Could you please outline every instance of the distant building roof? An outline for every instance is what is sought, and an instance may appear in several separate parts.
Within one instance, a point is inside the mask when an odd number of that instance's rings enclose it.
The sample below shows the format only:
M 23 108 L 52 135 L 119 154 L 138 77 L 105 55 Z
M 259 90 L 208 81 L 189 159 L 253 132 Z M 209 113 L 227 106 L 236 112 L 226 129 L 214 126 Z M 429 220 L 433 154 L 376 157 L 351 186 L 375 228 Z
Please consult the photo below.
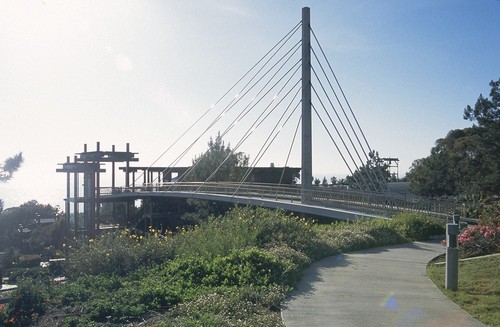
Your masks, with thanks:
M 40 218 L 38 221 L 39 224 L 49 224 L 54 223 L 56 222 L 56 218 Z

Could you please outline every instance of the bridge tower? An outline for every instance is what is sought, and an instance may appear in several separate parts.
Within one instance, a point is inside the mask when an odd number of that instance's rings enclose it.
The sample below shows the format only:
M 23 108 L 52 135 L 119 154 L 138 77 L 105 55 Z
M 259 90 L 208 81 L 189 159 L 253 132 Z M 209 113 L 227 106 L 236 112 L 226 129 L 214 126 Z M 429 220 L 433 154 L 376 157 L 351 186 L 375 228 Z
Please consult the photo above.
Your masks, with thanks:
M 97 151 L 87 151 L 87 145 L 84 143 L 84 151 L 74 157 L 74 162 L 70 162 L 69 156 L 66 162 L 61 164 L 61 168 L 56 169 L 56 172 L 62 172 L 67 174 L 67 196 L 65 200 L 65 223 L 66 231 L 69 236 L 69 232 L 72 228 L 75 236 L 84 235 L 91 237 L 97 233 L 100 223 L 100 174 L 107 171 L 101 166 L 106 163 L 112 163 L 112 187 L 114 190 L 115 184 L 115 163 L 126 162 L 126 178 L 125 183 L 127 188 L 129 185 L 128 173 L 130 162 L 138 161 L 134 153 L 130 152 L 128 142 L 126 145 L 126 151 L 122 152 L 115 151 L 115 146 L 112 147 L 112 151 L 101 151 L 100 146 L 100 142 L 97 142 Z M 83 174 L 83 194 L 80 188 L 80 175 Z M 71 186 L 71 174 L 73 174 L 73 190 Z M 126 210 L 128 216 L 129 203 L 127 203 Z M 70 207 L 72 202 L 73 208 Z
M 302 203 L 306 203 L 310 201 L 313 180 L 312 171 L 312 144 L 311 99 L 311 53 L 310 30 L 310 8 L 305 6 L 302 10 L 302 123 L 302 132 L 301 179 L 301 199 Z

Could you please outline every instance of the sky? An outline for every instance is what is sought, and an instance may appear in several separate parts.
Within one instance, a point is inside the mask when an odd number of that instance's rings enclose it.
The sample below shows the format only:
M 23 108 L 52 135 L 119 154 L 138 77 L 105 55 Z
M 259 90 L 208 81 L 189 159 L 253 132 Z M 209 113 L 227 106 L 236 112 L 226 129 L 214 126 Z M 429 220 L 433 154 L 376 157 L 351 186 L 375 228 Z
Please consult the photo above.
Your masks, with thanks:
M 174 153 L 158 157 L 255 63 L 301 20 L 301 7 L 310 7 L 312 28 L 320 41 L 371 147 L 383 157 L 399 157 L 399 176 L 404 176 L 414 160 L 428 156 L 437 139 L 444 137 L 452 129 L 469 127 L 473 124 L 462 119 L 463 107 L 474 104 L 480 94 L 489 95 L 489 81 L 500 78 L 500 0 L 359 0 L 355 1 L 255 0 L 168 0 L 158 1 L 82 0 L 0 0 L 0 162 L 21 151 L 26 161 L 10 182 L 0 184 L 0 197 L 8 208 L 33 200 L 63 208 L 65 193 L 65 174 L 56 173 L 58 165 L 82 150 L 85 143 L 92 152 L 100 141 L 101 150 L 125 150 L 126 142 L 140 160 L 133 165 L 149 166 L 158 159 L 156 165 L 165 166 L 171 163 Z M 313 126 L 313 176 L 319 178 L 344 177 L 348 172 L 341 160 L 328 155 L 335 151 L 328 139 Z M 278 165 L 300 166 L 300 158 L 294 157 L 287 162 L 287 146 L 282 145 L 265 157 L 259 166 Z M 181 162 L 187 165 L 206 148 L 210 134 Z M 252 158 L 256 156 L 256 141 L 239 149 Z M 187 147 L 193 139 L 185 139 L 176 145 L 180 149 Z M 225 138 L 232 145 L 238 141 Z

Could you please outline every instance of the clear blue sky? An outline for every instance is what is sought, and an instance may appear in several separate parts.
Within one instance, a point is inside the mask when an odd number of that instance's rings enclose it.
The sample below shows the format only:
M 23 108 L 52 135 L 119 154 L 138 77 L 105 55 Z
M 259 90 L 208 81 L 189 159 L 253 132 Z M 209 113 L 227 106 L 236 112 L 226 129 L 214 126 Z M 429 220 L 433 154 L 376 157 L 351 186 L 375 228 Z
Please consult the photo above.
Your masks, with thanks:
M 140 165 L 150 165 L 168 146 L 248 69 L 301 19 L 301 7 L 311 7 L 312 25 L 345 91 L 371 146 L 383 156 L 399 157 L 400 175 L 404 175 L 414 160 L 427 156 L 436 139 L 444 137 L 449 130 L 472 125 L 462 119 L 463 107 L 474 104 L 480 93 L 488 94 L 490 81 L 500 78 L 500 0 L 421 0 L 295 1 L 291 0 L 149 1 L 106 1 L 0 0 L 0 161 L 22 150 L 26 161 L 13 180 L 0 186 L 0 196 L 8 208 L 35 199 L 44 204 L 61 205 L 65 194 L 65 175 L 54 172 L 58 164 L 82 150 L 85 142 L 92 151 L 99 140 L 103 150 L 110 150 L 112 143 L 121 151 L 129 141 L 132 151 L 139 153 Z M 347 172 L 341 161 L 326 155 L 334 150 L 329 142 L 313 135 L 314 144 L 313 177 L 344 177 Z M 271 160 L 277 165 L 285 163 L 287 149 L 278 149 L 260 165 L 267 166 Z M 206 147 L 207 136 L 187 159 L 187 164 Z M 252 158 L 256 150 L 249 146 L 240 148 Z M 166 157 L 157 164 L 168 165 L 171 159 Z M 301 164 L 297 157 L 288 163 L 294 166 Z

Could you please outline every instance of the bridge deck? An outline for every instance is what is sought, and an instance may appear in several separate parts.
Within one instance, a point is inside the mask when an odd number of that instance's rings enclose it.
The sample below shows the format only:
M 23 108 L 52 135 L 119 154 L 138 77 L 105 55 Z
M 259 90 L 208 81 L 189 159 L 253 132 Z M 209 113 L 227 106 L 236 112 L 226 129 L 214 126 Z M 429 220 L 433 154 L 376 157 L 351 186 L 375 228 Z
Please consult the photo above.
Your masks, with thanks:
M 358 218 L 389 217 L 403 211 L 418 211 L 440 217 L 447 217 L 450 209 L 441 203 L 426 201 L 416 198 L 409 198 L 401 195 L 358 192 L 330 187 L 317 187 L 312 189 L 307 197 L 307 203 L 301 202 L 301 191 L 299 186 L 264 184 L 244 184 L 224 182 L 220 183 L 172 183 L 138 186 L 140 187 L 101 188 L 99 192 L 99 201 L 104 202 L 121 201 L 129 199 L 135 199 L 161 197 L 187 198 L 234 203 L 245 205 L 260 206 L 270 208 L 279 208 L 293 212 L 346 220 L 353 220 Z

